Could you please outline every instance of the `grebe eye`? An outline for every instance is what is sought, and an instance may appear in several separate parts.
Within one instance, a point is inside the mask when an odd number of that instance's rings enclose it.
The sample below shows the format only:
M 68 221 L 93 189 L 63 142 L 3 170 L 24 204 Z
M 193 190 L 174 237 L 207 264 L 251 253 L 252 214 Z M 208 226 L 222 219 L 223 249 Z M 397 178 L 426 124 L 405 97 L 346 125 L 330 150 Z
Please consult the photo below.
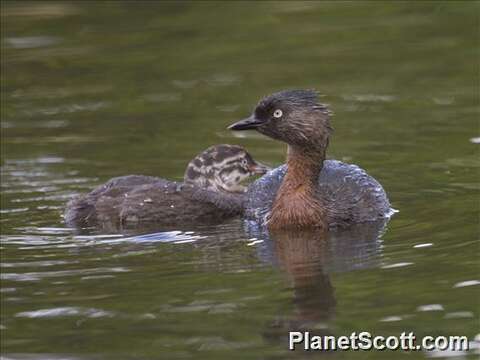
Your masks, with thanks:
M 246 167 L 248 164 L 247 160 L 245 159 L 243 159 L 241 163 L 242 163 L 242 165 Z
M 279 118 L 280 118 L 283 114 L 282 110 L 278 109 L 274 111 L 273 116 L 278 119 Z

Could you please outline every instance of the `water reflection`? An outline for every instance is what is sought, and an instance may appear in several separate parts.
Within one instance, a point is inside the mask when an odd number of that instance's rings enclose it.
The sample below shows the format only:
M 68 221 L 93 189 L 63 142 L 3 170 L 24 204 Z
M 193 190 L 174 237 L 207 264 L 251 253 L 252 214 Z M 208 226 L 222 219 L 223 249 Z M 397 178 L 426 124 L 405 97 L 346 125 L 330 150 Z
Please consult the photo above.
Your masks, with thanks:
M 269 261 L 283 270 L 293 293 L 292 301 L 293 309 L 288 315 L 278 314 L 273 321 L 267 324 L 263 332 L 264 337 L 269 341 L 282 343 L 285 347 L 287 343 L 289 331 L 308 331 L 313 335 L 331 335 L 330 321 L 334 318 L 337 300 L 335 294 L 335 290 L 330 277 L 331 271 L 349 271 L 378 265 L 381 255 L 381 244 L 380 237 L 383 233 L 387 222 L 361 224 L 347 229 L 329 232 L 318 230 L 301 230 L 269 232 L 257 227 L 252 223 L 248 223 L 247 230 L 259 236 L 263 236 L 265 246 L 259 254 L 263 261 Z
M 318 231 L 289 231 L 272 235 L 274 254 L 279 266 L 283 269 L 293 291 L 293 310 L 289 315 L 280 314 L 270 323 L 266 327 L 263 333 L 264 337 L 270 341 L 277 341 L 286 344 L 289 331 L 309 331 L 317 335 L 325 335 L 330 332 L 328 323 L 334 313 L 336 302 L 333 285 L 331 283 L 330 277 L 324 266 L 324 257 L 327 239 L 326 234 Z
M 235 357 L 266 358 L 292 357 L 281 338 L 290 324 L 342 335 L 362 327 L 378 334 L 397 333 L 402 329 L 415 328 L 418 334 L 464 334 L 473 339 L 478 332 L 478 197 L 479 144 L 478 119 L 478 68 L 472 59 L 478 52 L 478 5 L 448 2 L 366 2 L 360 5 L 338 2 L 231 2 L 227 7 L 214 2 L 8 2 L 2 2 L 2 70 L 2 98 L 0 170 L 1 186 L 1 306 L 2 356 L 18 359 L 136 358 L 206 359 Z M 126 234 L 78 234 L 66 227 L 61 216 L 67 198 L 86 192 L 112 177 L 124 174 L 143 174 L 180 180 L 191 155 L 216 142 L 242 144 L 260 160 L 276 165 L 284 162 L 284 146 L 256 134 L 227 132 L 224 128 L 248 109 L 259 96 L 284 88 L 315 88 L 327 95 L 323 100 L 335 110 L 331 157 L 360 165 L 384 183 L 394 206 L 403 211 L 390 222 L 388 234 L 381 240 L 382 226 L 329 235 L 326 241 L 300 239 L 283 242 L 240 221 L 158 234 L 148 229 Z M 331 356 L 384 359 L 386 352 L 358 352 Z M 415 351 L 409 358 L 425 358 L 425 354 Z M 113 316 L 91 317 L 101 310 Z M 388 353 L 389 358 L 405 357 L 402 353 Z
M 293 238 L 299 238 L 304 240 L 295 240 L 298 242 L 302 241 L 311 249 L 316 249 L 315 253 L 319 262 L 321 260 L 330 271 L 343 272 L 374 267 L 378 266 L 381 262 L 380 256 L 382 249 L 382 241 L 381 237 L 386 231 L 388 220 L 357 224 L 346 228 L 333 230 L 323 233 L 316 231 L 301 231 L 269 233 L 268 230 L 254 222 L 249 221 L 244 223 L 247 236 L 264 240 L 264 242 L 258 247 L 259 257 L 265 262 L 275 264 L 281 264 L 277 247 L 287 245 L 277 245 L 281 241 L 276 239 Z M 295 243 L 292 239 L 284 243 Z

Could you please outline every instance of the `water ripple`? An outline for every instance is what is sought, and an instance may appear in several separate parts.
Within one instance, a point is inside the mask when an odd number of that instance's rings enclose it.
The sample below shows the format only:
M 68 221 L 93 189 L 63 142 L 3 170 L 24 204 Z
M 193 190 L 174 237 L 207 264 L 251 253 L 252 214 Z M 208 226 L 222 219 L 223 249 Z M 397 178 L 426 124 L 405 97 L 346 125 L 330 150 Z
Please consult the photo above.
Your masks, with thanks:
M 71 316 L 82 316 L 90 318 L 109 317 L 113 317 L 115 314 L 112 312 L 94 308 L 72 307 L 59 307 L 55 308 L 43 309 L 32 311 L 28 311 L 16 313 L 14 317 L 39 318 L 53 318 Z
M 4 268 L 25 267 L 38 267 L 53 266 L 58 265 L 71 264 L 78 263 L 78 261 L 55 260 L 54 260 L 49 260 L 51 261 L 42 261 L 22 262 L 0 263 L 0 267 Z
M 25 49 L 32 48 L 45 47 L 57 44 L 63 40 L 59 37 L 45 36 L 32 36 L 30 37 L 12 37 L 6 38 L 6 43 L 13 48 L 18 49 Z
M 74 276 L 95 274 L 102 273 L 118 273 L 129 272 L 130 270 L 126 268 L 122 267 L 107 267 L 103 268 L 83 269 L 40 272 L 18 273 L 4 273 L 0 274 L 0 280 L 21 281 L 39 281 L 46 278 L 53 278 L 69 276 Z
M 480 285 L 480 281 L 478 280 L 466 280 L 468 281 L 463 281 L 455 284 L 453 287 L 456 288 L 466 287 L 471 286 Z

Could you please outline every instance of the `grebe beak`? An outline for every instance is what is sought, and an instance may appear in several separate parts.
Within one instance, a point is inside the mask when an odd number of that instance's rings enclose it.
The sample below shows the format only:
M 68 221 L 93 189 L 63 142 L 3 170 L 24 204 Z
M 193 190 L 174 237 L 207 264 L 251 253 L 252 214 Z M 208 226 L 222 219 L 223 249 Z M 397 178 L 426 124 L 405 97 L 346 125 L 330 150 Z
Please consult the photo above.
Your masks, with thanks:
M 227 128 L 230 130 L 245 130 L 254 129 L 263 124 L 263 121 L 259 120 L 252 114 L 251 116 L 247 118 L 234 123 Z
M 257 161 L 254 165 L 250 166 L 249 171 L 255 174 L 262 175 L 266 173 L 272 169 L 268 166 L 258 162 Z

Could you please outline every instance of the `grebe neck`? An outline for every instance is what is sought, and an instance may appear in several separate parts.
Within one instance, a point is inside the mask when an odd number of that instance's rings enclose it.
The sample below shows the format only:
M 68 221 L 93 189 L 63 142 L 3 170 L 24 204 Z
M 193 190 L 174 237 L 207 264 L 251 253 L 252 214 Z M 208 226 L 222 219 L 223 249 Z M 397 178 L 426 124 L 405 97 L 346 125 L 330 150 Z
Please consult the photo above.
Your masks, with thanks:
M 317 194 L 318 180 L 325 156 L 325 148 L 317 149 L 313 150 L 305 148 L 300 148 L 289 145 L 287 156 L 287 171 L 278 191 L 272 207 L 272 211 L 268 220 L 268 227 L 272 229 L 298 227 L 315 227 L 326 228 L 325 210 L 321 200 Z
M 307 149 L 292 147 L 294 146 L 289 145 L 287 151 L 287 171 L 284 179 L 282 185 L 286 182 L 292 184 L 296 184 L 316 188 L 321 169 L 323 168 L 323 162 L 325 158 L 325 149 L 313 151 Z

